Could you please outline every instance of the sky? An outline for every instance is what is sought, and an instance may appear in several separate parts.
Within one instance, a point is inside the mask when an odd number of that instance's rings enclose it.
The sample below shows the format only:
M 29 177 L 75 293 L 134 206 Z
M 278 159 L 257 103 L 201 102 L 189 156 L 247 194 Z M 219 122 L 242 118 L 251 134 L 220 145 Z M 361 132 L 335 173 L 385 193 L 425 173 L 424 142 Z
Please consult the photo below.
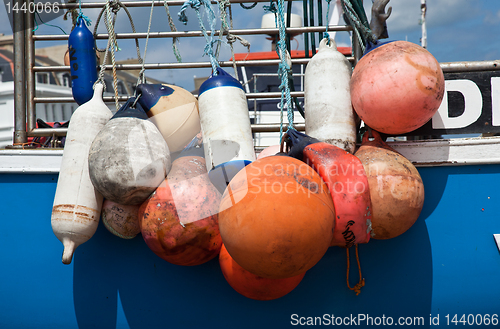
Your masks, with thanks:
M 427 0 L 427 49 L 441 62 L 496 60 L 500 58 L 500 0 Z M 421 13 L 420 6 L 421 0 L 391 0 L 388 5 L 392 8 L 392 13 L 387 21 L 389 40 L 406 40 L 420 45 L 422 32 L 420 23 Z M 173 83 L 190 90 L 194 90 L 194 77 L 209 76 L 211 69 L 155 70 L 146 70 L 146 76 L 155 78 L 168 83 Z M 232 5 L 234 29 L 260 28 L 262 16 L 266 13 L 262 7 L 269 3 L 259 3 L 255 8 L 247 10 L 236 4 Z M 173 52 L 171 39 L 149 39 L 146 56 L 146 63 L 168 63 L 177 62 Z M 179 48 L 183 62 L 208 61 L 208 57 L 202 55 L 206 43 L 204 37 L 181 38 Z M 178 30 L 201 30 L 195 11 L 191 8 L 187 8 L 188 24 L 184 26 L 177 18 L 177 13 L 181 10 L 179 6 L 171 6 L 170 11 Z M 130 9 L 137 32 L 147 32 L 151 7 Z M 159 6 L 154 8 L 150 31 L 170 31 L 165 9 Z M 118 44 L 121 50 L 115 54 L 118 60 L 137 58 L 134 40 L 119 40 Z M 271 44 L 263 34 L 254 36 L 244 36 L 251 44 L 250 52 L 271 51 Z M 115 29 L 116 33 L 132 31 L 126 14 L 122 9 L 118 14 Z M 7 18 L 5 6 L 0 6 L 0 33 L 12 34 L 12 30 Z M 69 34 L 71 30 L 71 22 L 60 17 L 49 22 L 60 27 Z M 62 34 L 59 28 L 41 24 L 36 34 Z M 83 13 L 92 20 L 91 31 L 93 31 L 100 9 L 84 9 Z M 337 34 L 337 42 L 339 46 L 346 46 L 350 39 L 346 31 Z M 218 60 L 229 60 L 231 56 L 230 48 L 223 44 Z M 292 49 L 304 49 L 303 35 L 299 35 L 292 43 Z M 292 12 L 302 17 L 302 2 L 295 1 Z M 66 43 L 64 41 L 54 42 L 36 42 L 36 47 L 44 47 Z M 372 0 L 364 0 L 365 12 L 370 20 Z M 248 50 L 237 42 L 234 47 L 236 53 L 243 53 Z M 140 43 L 141 56 L 144 56 L 145 38 Z M 102 21 L 98 30 L 101 34 L 107 32 Z M 105 40 L 100 40 L 97 47 L 105 48 Z M 323 17 L 326 12 L 326 1 L 323 1 Z M 219 18 L 217 6 L 213 5 L 213 9 Z M 220 28 L 221 21 L 217 20 L 216 29 Z M 92 0 L 92 2 L 102 1 L 104 6 L 105 0 Z M 204 23 L 208 28 L 208 22 L 205 18 Z M 227 71 L 232 74 L 232 68 Z

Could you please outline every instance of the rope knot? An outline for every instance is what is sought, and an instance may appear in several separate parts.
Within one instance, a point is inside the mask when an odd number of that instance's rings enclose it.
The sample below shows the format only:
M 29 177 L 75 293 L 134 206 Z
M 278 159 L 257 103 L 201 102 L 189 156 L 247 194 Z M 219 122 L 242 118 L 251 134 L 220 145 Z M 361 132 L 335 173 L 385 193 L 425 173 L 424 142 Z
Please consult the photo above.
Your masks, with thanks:
M 264 10 L 264 11 L 276 14 L 278 10 L 276 6 L 272 1 L 269 6 L 263 6 Z
M 84 15 L 81 11 L 77 17 L 77 22 L 80 18 L 84 20 L 87 26 L 90 26 L 91 25 L 91 21 L 90 18 L 85 15 Z
M 235 42 L 238 39 L 237 36 L 234 35 L 230 33 L 227 33 L 226 37 L 227 41 L 227 43 L 231 44 Z
M 188 0 L 186 1 L 185 1 L 180 10 L 178 14 L 178 19 L 185 25 L 187 25 L 188 19 L 186 14 L 185 13 L 186 10 L 189 6 L 198 12 L 202 4 L 200 0 Z
M 120 1 L 116 0 L 114 0 L 110 2 L 110 6 L 111 10 L 114 14 L 118 14 L 117 13 L 120 9 L 121 5 Z

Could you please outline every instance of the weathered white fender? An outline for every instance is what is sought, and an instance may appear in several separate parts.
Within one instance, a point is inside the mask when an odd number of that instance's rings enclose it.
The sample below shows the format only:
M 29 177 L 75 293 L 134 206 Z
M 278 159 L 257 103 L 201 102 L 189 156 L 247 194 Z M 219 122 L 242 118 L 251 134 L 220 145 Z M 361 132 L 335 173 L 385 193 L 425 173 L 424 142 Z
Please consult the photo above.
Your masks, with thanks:
M 132 108 L 135 98 L 131 97 L 122 107 L 106 124 L 96 136 L 90 148 L 88 162 L 90 178 L 95 188 L 107 199 L 122 205 L 137 205 L 142 203 L 164 180 L 171 168 L 171 157 L 167 143 L 155 125 L 149 121 L 147 115 L 138 103 Z
M 306 67 L 305 76 L 305 133 L 310 136 L 348 151 L 352 154 L 355 148 L 356 136 L 356 125 L 354 112 L 351 104 L 350 89 L 350 81 L 353 68 L 344 55 L 337 51 L 337 47 L 335 42 L 332 38 L 328 44 L 327 39 L 323 39 L 320 43 L 318 52 L 312 58 Z
M 112 116 L 112 113 L 102 100 L 103 84 L 95 84 L 94 94 L 91 100 L 78 107 L 72 115 L 67 134 L 54 201 L 51 219 L 51 223 L 54 234 L 64 245 L 62 260 L 63 264 L 70 264 L 75 250 L 78 246 L 91 238 L 97 229 L 103 200 L 102 196 L 94 187 L 90 179 L 88 169 L 88 156 L 90 146 L 96 135 Z
M 199 105 L 201 129 L 203 136 L 206 166 L 211 182 L 223 193 L 223 189 L 234 175 L 242 168 L 256 159 L 255 154 L 247 101 L 242 85 L 222 69 L 217 68 L 217 75 L 213 75 L 201 85 L 198 99 Z

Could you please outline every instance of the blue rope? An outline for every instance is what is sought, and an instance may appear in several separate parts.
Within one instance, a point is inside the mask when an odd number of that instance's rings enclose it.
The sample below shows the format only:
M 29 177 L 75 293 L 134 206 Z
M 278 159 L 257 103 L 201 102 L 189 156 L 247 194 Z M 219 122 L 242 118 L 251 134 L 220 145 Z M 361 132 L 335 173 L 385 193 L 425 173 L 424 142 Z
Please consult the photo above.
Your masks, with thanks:
M 59 29 L 65 34 L 67 34 L 62 28 L 56 25 L 49 24 L 44 22 L 43 21 L 40 15 L 36 10 L 35 12 L 36 14 L 34 18 L 34 22 L 36 26 L 32 31 L 35 32 L 38 30 L 39 26 L 37 22 L 36 16 L 38 16 L 38 18 L 42 24 L 49 26 L 58 28 Z
M 328 32 L 329 20 L 329 16 L 330 6 L 331 0 L 326 0 L 327 4 L 326 21 L 326 30 L 323 35 L 324 36 L 322 37 L 327 39 L 327 44 L 331 43 L 330 42 L 330 36 Z
M 185 13 L 186 10 L 189 6 L 194 9 L 197 15 L 199 22 L 199 24 L 206 41 L 206 44 L 204 50 L 204 54 L 209 56 L 214 76 L 218 74 L 217 69 L 219 65 L 215 55 L 213 51 L 213 45 L 219 43 L 221 40 L 214 40 L 216 19 L 215 13 L 212 9 L 208 0 L 187 0 L 182 6 L 178 14 L 179 20 L 186 26 L 188 19 Z M 205 9 L 210 25 L 211 33 L 209 37 L 208 35 L 201 16 L 200 9 L 201 5 L 204 5 Z
M 276 50 L 280 59 L 280 63 L 278 69 L 278 75 L 281 81 L 279 88 L 281 92 L 280 107 L 280 142 L 283 135 L 283 110 L 286 101 L 288 125 L 288 130 L 295 130 L 293 122 L 294 120 L 294 113 L 291 100 L 289 81 L 289 77 L 291 74 L 291 69 L 287 61 L 286 38 L 285 28 L 286 28 L 284 13 L 284 0 L 278 0 L 278 4 L 277 9 L 272 1 L 269 6 L 264 6 L 264 10 L 271 12 L 275 14 L 275 23 L 279 30 L 279 40 L 277 44 Z
M 81 6 L 81 0 L 79 2 L 79 14 L 76 21 L 78 22 L 79 17 L 80 18 L 84 19 L 85 23 L 86 21 L 87 26 L 90 26 L 91 24 L 91 20 L 87 16 L 83 14 Z

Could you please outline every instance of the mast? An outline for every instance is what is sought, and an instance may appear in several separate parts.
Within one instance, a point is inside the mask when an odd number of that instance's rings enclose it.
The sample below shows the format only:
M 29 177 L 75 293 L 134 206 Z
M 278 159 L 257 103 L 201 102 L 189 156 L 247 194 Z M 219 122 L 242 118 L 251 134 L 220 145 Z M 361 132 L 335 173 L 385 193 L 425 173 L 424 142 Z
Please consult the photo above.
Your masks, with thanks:
M 426 6 L 426 0 L 421 0 L 421 18 L 420 23 L 422 27 L 422 33 L 421 42 L 421 46 L 426 49 L 427 47 L 427 38 L 426 23 L 426 19 L 425 21 L 427 7 Z

